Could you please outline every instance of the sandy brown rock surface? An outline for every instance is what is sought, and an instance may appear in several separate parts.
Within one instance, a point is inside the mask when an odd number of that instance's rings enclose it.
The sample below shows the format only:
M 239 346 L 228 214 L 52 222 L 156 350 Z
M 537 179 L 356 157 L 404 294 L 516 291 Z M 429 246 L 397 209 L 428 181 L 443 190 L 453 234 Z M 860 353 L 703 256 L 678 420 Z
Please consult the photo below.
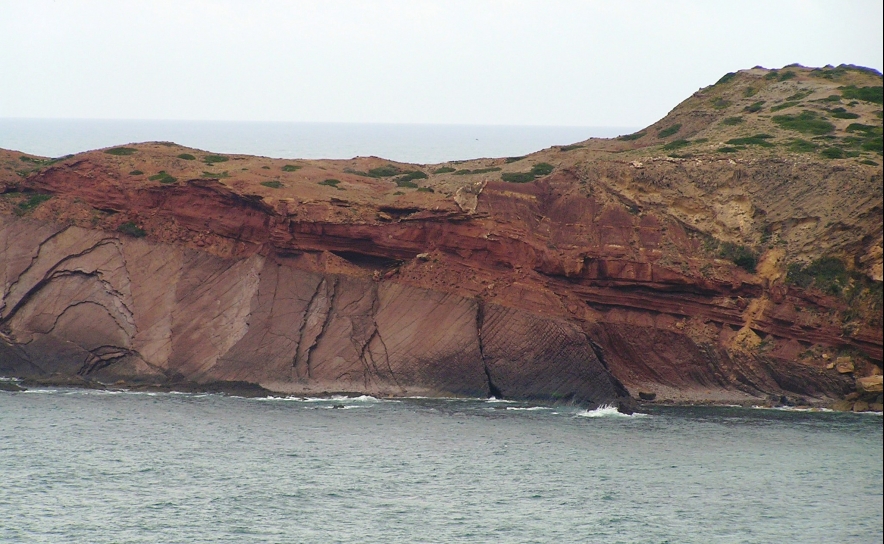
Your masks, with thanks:
M 0 375 L 35 378 L 69 376 L 104 383 L 180 384 L 251 383 L 280 393 L 365 392 L 382 395 L 464 395 L 603 403 L 648 391 L 658 401 L 827 403 L 855 392 L 857 379 L 880 374 L 882 359 L 881 283 L 882 259 L 881 76 L 858 68 L 743 70 L 695 94 L 659 122 L 634 135 L 552 148 L 526 156 L 424 165 L 399 164 L 373 157 L 344 160 L 286 160 L 209 153 L 168 143 L 132 144 L 53 160 L 10 151 L 0 151 L 0 277 Z

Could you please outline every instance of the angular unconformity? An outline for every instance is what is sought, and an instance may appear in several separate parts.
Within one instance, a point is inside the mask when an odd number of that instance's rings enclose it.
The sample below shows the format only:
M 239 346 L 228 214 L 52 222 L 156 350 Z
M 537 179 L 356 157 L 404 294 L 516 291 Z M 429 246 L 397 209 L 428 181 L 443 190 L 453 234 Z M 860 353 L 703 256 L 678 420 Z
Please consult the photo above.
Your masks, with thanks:
M 249 382 L 280 393 L 309 394 L 356 392 L 383 395 L 447 395 L 483 397 L 495 392 L 509 398 L 580 401 L 589 404 L 615 400 L 626 394 L 594 356 L 585 336 L 573 324 L 494 304 L 480 304 L 479 299 L 373 279 L 297 269 L 296 260 L 272 254 L 230 260 L 206 253 L 78 227 L 38 228 L 32 222 L 2 217 L 5 248 L 0 267 L 4 281 L 0 373 L 11 376 L 112 382 L 168 384 L 180 383 Z

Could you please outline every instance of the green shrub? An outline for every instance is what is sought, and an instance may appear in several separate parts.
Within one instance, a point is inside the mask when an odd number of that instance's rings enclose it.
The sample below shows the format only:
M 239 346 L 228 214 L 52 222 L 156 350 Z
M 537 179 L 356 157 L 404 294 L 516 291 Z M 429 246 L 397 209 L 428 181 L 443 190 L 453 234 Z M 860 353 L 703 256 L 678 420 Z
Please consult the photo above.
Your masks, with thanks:
M 868 125 L 859 123 L 851 123 L 845 130 L 848 132 L 860 132 L 870 134 L 877 132 L 881 133 L 881 127 L 877 127 L 872 125 Z
M 126 156 L 134 154 L 138 150 L 134 148 L 124 147 L 117 147 L 115 148 L 108 149 L 104 151 L 105 153 L 117 156 Z
M 397 187 L 406 188 L 418 188 L 417 184 L 411 181 L 406 180 L 397 178 L 395 181 Z
M 744 111 L 751 113 L 756 113 L 762 110 L 764 105 L 767 101 L 762 100 L 754 103 L 744 108 Z
M 129 175 L 136 176 L 145 174 L 142 171 L 138 170 L 134 170 L 129 172 Z
M 720 257 L 730 260 L 738 266 L 751 273 L 756 272 L 757 260 L 757 254 L 752 250 L 746 246 L 734 244 L 730 242 L 725 242 L 721 244 L 719 253 Z
M 567 152 L 573 150 L 574 150 L 586 147 L 585 146 L 580 144 L 571 144 L 573 145 L 561 146 L 560 145 L 559 150 L 563 152 Z
M 811 89 L 804 89 L 796 92 L 785 99 L 787 101 L 799 101 L 804 99 L 811 95 L 814 91 Z
M 775 112 L 795 106 L 800 103 L 796 101 L 788 101 L 771 107 L 770 110 L 771 112 Z
M 844 158 L 845 154 L 843 150 L 839 148 L 835 147 L 828 147 L 819 152 L 825 157 L 831 159 L 839 159 Z
M 427 174 L 423 172 L 418 170 L 410 171 L 404 173 L 404 175 L 399 177 L 396 181 L 412 181 L 418 179 L 424 179 L 429 178 Z
M 36 208 L 44 202 L 52 198 L 52 195 L 35 193 L 30 195 L 28 198 L 18 204 L 17 208 L 20 213 L 26 213 Z
M 785 129 L 806 133 L 818 135 L 823 135 L 831 132 L 835 129 L 834 125 L 822 118 L 815 112 L 806 110 L 797 115 L 780 115 L 772 117 L 773 122 Z
M 267 170 L 271 169 L 270 166 L 265 165 L 260 167 L 262 168 L 260 169 L 265 169 Z
M 260 185 L 271 188 L 278 189 L 283 187 L 283 184 L 278 180 L 269 180 L 271 181 L 266 181 L 260 182 Z
M 728 117 L 721 121 L 722 125 L 732 126 L 740 124 L 744 122 L 744 119 L 740 116 L 735 116 L 733 117 Z
M 510 163 L 517 162 L 526 158 L 526 156 L 520 156 L 518 157 L 508 157 L 505 159 L 505 163 L 509 164 Z
M 837 108 L 829 109 L 828 111 L 833 117 L 841 119 L 856 119 L 860 117 L 857 113 L 848 112 L 844 107 L 839 107 Z
M 191 160 L 195 160 L 196 158 L 193 154 L 183 153 L 178 155 L 177 154 L 177 158 L 190 161 Z
M 209 165 L 212 165 L 216 163 L 226 162 L 230 159 L 228 157 L 220 155 L 206 155 L 203 159 L 204 162 Z
M 658 132 L 657 136 L 660 138 L 666 138 L 675 134 L 681 129 L 682 124 L 675 124 L 671 126 Z
M 748 98 L 753 96 L 758 93 L 758 89 L 753 87 L 746 87 L 743 92 L 743 96 Z
M 329 178 L 317 183 L 320 185 L 334 187 L 336 187 L 341 183 L 340 180 Z
M 724 84 L 730 81 L 735 78 L 737 74 L 734 72 L 731 72 L 727 73 L 718 80 L 715 84 L 716 85 Z
M 623 135 L 618 137 L 617 139 L 623 141 L 632 141 L 640 139 L 646 135 L 646 131 L 641 131 L 628 135 Z
M 224 171 L 221 173 L 214 173 L 206 171 L 201 172 L 201 178 L 208 178 L 221 179 L 229 177 L 229 171 Z
M 535 176 L 529 172 L 525 172 L 521 173 L 503 173 L 500 178 L 504 181 L 514 183 L 524 183 L 532 181 L 535 179 Z
M 830 95 L 826 97 L 821 99 L 814 100 L 814 102 L 831 103 L 840 103 L 841 101 L 841 96 L 839 95 Z
M 282 166 L 281 170 L 285 172 L 294 172 L 304 167 L 300 165 L 285 164 L 287 165 Z
M 785 71 L 780 73 L 779 72 L 778 80 L 780 81 L 784 81 L 792 79 L 796 77 L 796 73 L 789 71 Z
M 764 77 L 765 80 L 776 80 L 779 74 L 778 70 L 773 69 L 775 70 L 772 70 L 767 74 Z
M 417 192 L 423 192 L 434 193 L 434 191 L 432 188 L 426 187 L 418 187 L 417 190 Z
M 678 139 L 664 145 L 662 148 L 665 151 L 670 151 L 680 149 L 690 145 L 692 143 L 688 140 L 684 139 Z
M 731 105 L 730 101 L 720 97 L 713 100 L 712 103 L 713 108 L 720 110 L 725 109 Z
M 860 163 L 863 164 L 874 166 L 878 166 L 878 163 L 872 160 L 868 159 L 863 159 L 865 160 L 861 160 Z
M 547 175 L 553 172 L 554 168 L 551 164 L 543 162 L 535 164 L 531 169 L 530 172 L 533 175 L 538 177 Z
M 729 146 L 725 146 L 717 149 L 716 151 L 722 153 L 734 153 L 738 152 L 741 148 L 738 148 Z
M 400 169 L 392 165 L 387 165 L 380 167 L 370 169 L 367 173 L 369 177 L 379 178 L 384 177 L 390 177 L 395 176 L 401 173 Z
M 494 172 L 502 170 L 500 167 L 489 167 L 487 168 L 478 169 L 472 170 L 466 169 L 456 170 L 453 175 L 463 175 L 480 174 Z
M 863 142 L 861 146 L 863 150 L 875 152 L 881 155 L 884 150 L 884 139 L 881 138 L 883 137 L 879 135 L 868 139 Z
M 842 91 L 842 97 L 846 99 L 852 99 L 861 100 L 878 104 L 884 103 L 884 87 L 880 86 L 875 86 L 857 87 L 853 85 L 838 88 Z
M 154 175 L 147 178 L 151 181 L 159 181 L 160 183 L 167 184 L 175 183 L 177 180 L 177 178 L 173 177 L 163 170 Z
M 797 152 L 812 152 L 816 150 L 818 146 L 815 144 L 806 140 L 800 139 L 795 139 L 789 143 L 787 147 L 790 151 Z
M 798 263 L 791 264 L 787 268 L 786 282 L 806 289 L 813 286 L 822 291 L 831 295 L 839 295 L 848 284 L 850 278 L 846 266 L 840 259 L 832 257 L 822 257 L 805 266 Z
M 773 143 L 766 141 L 769 139 L 774 138 L 770 135 L 766 134 L 757 134 L 749 137 L 735 138 L 729 140 L 725 143 L 733 145 L 755 145 L 765 147 L 774 147 Z
M 457 169 L 450 167 L 445 166 L 447 167 L 441 167 L 437 169 L 432 173 L 434 174 L 441 174 L 453 172 Z
M 123 234 L 134 237 L 139 238 L 146 236 L 146 231 L 139 227 L 133 222 L 129 221 L 123 223 L 117 227 L 117 231 Z

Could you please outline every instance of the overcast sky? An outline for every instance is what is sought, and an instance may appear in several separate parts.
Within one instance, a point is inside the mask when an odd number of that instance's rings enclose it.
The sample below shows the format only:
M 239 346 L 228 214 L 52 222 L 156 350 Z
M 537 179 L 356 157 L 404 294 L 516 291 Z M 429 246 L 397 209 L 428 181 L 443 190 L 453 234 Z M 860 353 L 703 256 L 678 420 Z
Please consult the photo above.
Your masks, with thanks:
M 223 120 L 599 126 L 647 126 L 699 88 L 713 83 L 727 72 L 754 66 L 779 67 L 795 62 L 810 66 L 850 63 L 882 70 L 882 0 L 794 1 L 519 1 L 515 0 L 415 1 L 149 0 L 0 0 L 0 117 Z

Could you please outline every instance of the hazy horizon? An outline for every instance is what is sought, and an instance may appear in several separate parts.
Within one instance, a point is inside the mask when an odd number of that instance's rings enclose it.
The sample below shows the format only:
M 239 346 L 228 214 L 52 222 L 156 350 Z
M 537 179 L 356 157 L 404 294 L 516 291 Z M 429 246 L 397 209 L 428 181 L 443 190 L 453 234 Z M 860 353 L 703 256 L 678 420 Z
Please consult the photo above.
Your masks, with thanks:
M 712 84 L 726 73 L 759 65 L 775 69 L 795 62 L 807 66 L 854 64 L 884 70 L 884 10 L 880 1 L 837 2 L 832 0 L 722 3 L 675 0 L 666 3 L 642 1 L 620 3 L 570 0 L 484 0 L 439 2 L 394 0 L 370 2 L 324 1 L 165 0 L 122 2 L 107 0 L 0 2 L 0 63 L 7 77 L 0 79 L 0 118 L 164 120 L 506 126 L 647 127 L 699 89 Z

